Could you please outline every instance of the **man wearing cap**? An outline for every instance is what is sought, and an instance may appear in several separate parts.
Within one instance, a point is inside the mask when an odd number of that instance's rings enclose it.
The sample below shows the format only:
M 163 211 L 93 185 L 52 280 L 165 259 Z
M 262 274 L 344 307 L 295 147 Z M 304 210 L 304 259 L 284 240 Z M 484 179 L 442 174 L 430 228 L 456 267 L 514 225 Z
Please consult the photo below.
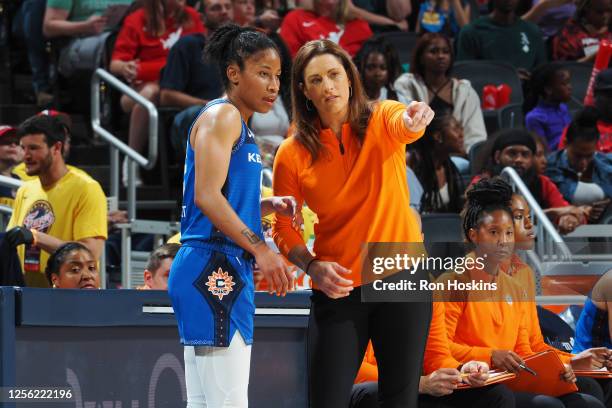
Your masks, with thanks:
M 12 246 L 17 247 L 25 274 L 25 279 L 28 286 L 49 287 L 44 274 L 48 256 L 67 241 L 77 241 L 88 247 L 96 259 L 100 257 L 107 234 L 107 213 L 106 198 L 99 184 L 86 174 L 67 167 L 63 157 L 63 149 L 66 138 L 65 129 L 56 117 L 37 115 L 26 120 L 16 131 L 23 149 L 27 175 L 37 177 L 27 182 L 17 191 L 14 203 L 14 210 L 9 222 L 5 238 Z
M 17 137 L 16 129 L 10 126 L 0 126 L 0 175 L 18 179 L 18 178 L 13 172 L 14 167 L 23 160 L 23 151 L 19 145 L 19 141 Z M 15 195 L 15 190 L 9 187 L 1 186 L 0 184 L 0 205 L 12 207 Z
M 484 158 L 485 162 L 481 164 L 480 174 L 474 177 L 472 184 L 484 177 L 498 176 L 505 167 L 513 167 L 521 177 L 533 196 L 557 226 L 562 233 L 569 233 L 587 220 L 581 208 L 572 206 L 564 199 L 554 182 L 547 177 L 537 173 L 534 158 L 536 151 L 536 144 L 532 135 L 526 130 L 517 128 L 498 131 L 488 142 L 482 151 L 490 153 Z
M 598 110 L 600 116 L 597 125 L 600 134 L 600 138 L 597 147 L 597 151 L 604 153 L 612 153 L 612 67 L 602 71 L 597 75 L 594 86 L 594 94 L 595 106 Z M 563 150 L 566 146 L 566 138 L 567 126 L 561 137 L 558 150 Z

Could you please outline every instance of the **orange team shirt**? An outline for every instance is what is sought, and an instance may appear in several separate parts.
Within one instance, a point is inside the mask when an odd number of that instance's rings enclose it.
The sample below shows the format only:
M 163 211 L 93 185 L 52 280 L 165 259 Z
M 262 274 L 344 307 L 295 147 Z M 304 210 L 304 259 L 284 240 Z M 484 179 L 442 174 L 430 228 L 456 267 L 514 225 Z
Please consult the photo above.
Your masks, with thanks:
M 275 159 L 273 174 L 273 193 L 278 196 L 294 195 L 300 207 L 304 202 L 317 214 L 319 222 L 315 226 L 314 251 L 318 259 L 336 262 L 352 271 L 351 276 L 355 286 L 361 285 L 361 253 L 363 244 L 371 242 L 422 242 L 419 224 L 413 212 L 409 211 L 409 195 L 406 177 L 405 146 L 421 137 L 424 131 L 414 133 L 406 129 L 402 116 L 407 106 L 395 101 L 383 101 L 374 106 L 361 148 L 348 123 L 343 124 L 341 137 L 345 152 L 341 154 L 339 140 L 330 129 L 322 129 L 319 136 L 325 150 L 311 167 L 311 155 L 294 137 L 290 137 L 281 144 Z M 287 256 L 291 249 L 304 243 L 302 236 L 292 228 L 291 218 L 277 215 L 273 230 L 273 237 L 281 253 Z
M 498 289 L 503 295 L 504 300 L 494 301 L 476 300 L 472 297 L 476 293 L 470 292 L 466 301 L 445 301 L 445 322 L 452 356 L 459 361 L 466 361 L 474 360 L 486 362 L 491 367 L 491 354 L 493 350 L 511 350 L 522 356 L 527 356 L 533 354 L 530 348 L 527 325 L 525 321 L 525 290 L 519 286 L 517 282 L 502 271 L 496 278 Z M 477 276 L 476 271 L 472 270 L 461 274 L 447 272 L 440 277 L 438 282 L 445 282 L 449 280 L 456 280 L 460 282 L 467 282 L 484 278 L 484 276 Z M 478 271 L 484 275 L 486 272 Z
M 426 345 L 423 364 L 423 374 L 427 375 L 441 368 L 455 368 L 459 367 L 461 363 L 453 358 L 450 351 L 445 324 L 445 318 L 444 303 L 434 302 L 433 305 L 431 322 Z M 373 347 L 371 341 L 368 345 L 363 361 L 354 383 L 359 383 L 373 381 L 378 381 L 378 369 Z
M 529 337 L 529 344 L 533 353 L 549 350 L 555 351 L 558 355 L 563 363 L 569 364 L 573 354 L 564 352 L 553 347 L 545 343 L 542 335 L 537 312 L 537 306 L 535 300 L 522 302 L 525 309 L 526 325 Z M 513 254 L 509 268 L 503 268 L 504 272 L 516 279 L 521 287 L 526 288 L 529 298 L 527 299 L 535 299 L 535 290 L 534 273 L 530 266 L 524 263 L 518 255 Z

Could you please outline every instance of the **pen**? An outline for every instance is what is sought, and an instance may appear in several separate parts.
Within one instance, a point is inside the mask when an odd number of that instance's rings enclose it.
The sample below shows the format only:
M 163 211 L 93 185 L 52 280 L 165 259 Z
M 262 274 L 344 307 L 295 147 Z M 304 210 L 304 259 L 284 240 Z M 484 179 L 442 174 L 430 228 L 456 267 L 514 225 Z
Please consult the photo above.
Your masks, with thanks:
M 537 373 L 535 371 L 528 367 L 524 364 L 519 364 L 519 367 L 522 369 L 535 376 L 537 376 Z

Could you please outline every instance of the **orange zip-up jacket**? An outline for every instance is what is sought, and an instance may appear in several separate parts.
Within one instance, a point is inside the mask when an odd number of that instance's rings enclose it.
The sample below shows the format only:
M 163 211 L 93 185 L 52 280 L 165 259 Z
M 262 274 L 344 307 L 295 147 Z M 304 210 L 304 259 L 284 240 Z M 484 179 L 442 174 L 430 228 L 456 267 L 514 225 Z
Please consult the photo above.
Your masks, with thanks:
M 423 374 L 427 375 L 441 368 L 458 368 L 461 363 L 453 358 L 450 351 L 448 341 L 445 324 L 445 318 L 444 303 L 434 302 L 433 305 L 431 322 L 426 345 L 423 364 Z M 371 341 L 368 345 L 363 361 L 354 383 L 359 383 L 371 381 L 378 381 L 378 369 L 373 347 Z
M 336 262 L 352 271 L 350 278 L 356 287 L 361 284 L 361 253 L 363 245 L 370 242 L 422 242 L 419 224 L 409 207 L 409 195 L 406 177 L 405 144 L 413 142 L 423 135 L 423 131 L 414 133 L 407 130 L 402 118 L 406 106 L 396 101 L 385 101 L 376 104 L 370 118 L 362 147 L 347 122 L 342 126 L 341 144 L 331 129 L 322 129 L 319 136 L 325 149 L 315 163 L 311 165 L 311 154 L 293 137 L 286 139 L 281 145 L 276 155 L 273 173 L 273 193 L 278 196 L 294 196 L 300 206 L 305 202 L 317 215 L 319 223 L 315 225 L 314 251 L 318 259 Z M 293 229 L 290 217 L 277 215 L 273 230 L 273 237 L 281 253 L 287 256 L 291 249 L 305 243 L 299 233 Z
M 525 320 L 525 292 L 516 281 L 505 273 L 501 272 L 496 277 L 497 286 L 504 300 L 495 301 L 475 300 L 472 295 L 480 295 L 473 292 L 469 294 L 466 301 L 449 301 L 444 303 L 446 328 L 452 357 L 460 361 L 476 360 L 485 362 L 491 366 L 491 354 L 493 350 L 511 350 L 523 357 L 533 354 L 530 348 L 527 327 Z M 484 271 L 469 270 L 462 274 L 447 272 L 440 277 L 438 282 L 446 282 L 453 280 L 464 282 L 475 280 L 486 279 Z
M 551 350 L 555 351 L 564 364 L 570 364 L 573 354 L 564 352 L 553 347 L 545 343 L 540 326 L 537 311 L 537 305 L 535 301 L 535 288 L 534 273 L 530 266 L 524 263 L 518 255 L 513 254 L 509 267 L 502 270 L 517 280 L 521 287 L 526 288 L 529 301 L 523 302 L 526 318 L 526 325 L 529 336 L 529 344 L 533 353 L 537 353 L 542 351 Z

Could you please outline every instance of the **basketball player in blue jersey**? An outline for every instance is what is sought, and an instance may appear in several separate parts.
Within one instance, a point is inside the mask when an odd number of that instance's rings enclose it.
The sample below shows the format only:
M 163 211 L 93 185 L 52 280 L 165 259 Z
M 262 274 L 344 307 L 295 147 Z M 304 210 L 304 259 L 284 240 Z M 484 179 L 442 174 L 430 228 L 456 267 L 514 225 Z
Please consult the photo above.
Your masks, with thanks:
M 291 197 L 274 197 L 260 201 L 261 158 L 252 133 L 245 124 L 254 112 L 265 113 L 271 109 L 278 93 L 281 68 L 279 53 L 275 45 L 266 35 L 252 29 L 227 25 L 215 30 L 205 48 L 206 59 L 218 61 L 226 90 L 226 98 L 213 100 L 203 108 L 190 130 L 186 154 L 181 229 L 182 246 L 173 262 L 168 283 L 168 288 L 177 320 L 181 342 L 185 347 L 184 352 L 188 408 L 247 408 L 251 345 L 253 340 L 254 290 L 252 264 L 256 262 L 273 292 L 281 296 L 293 288 L 294 281 L 283 259 L 264 244 L 261 228 L 261 217 L 274 211 L 293 217 L 295 210 L 295 200 Z

